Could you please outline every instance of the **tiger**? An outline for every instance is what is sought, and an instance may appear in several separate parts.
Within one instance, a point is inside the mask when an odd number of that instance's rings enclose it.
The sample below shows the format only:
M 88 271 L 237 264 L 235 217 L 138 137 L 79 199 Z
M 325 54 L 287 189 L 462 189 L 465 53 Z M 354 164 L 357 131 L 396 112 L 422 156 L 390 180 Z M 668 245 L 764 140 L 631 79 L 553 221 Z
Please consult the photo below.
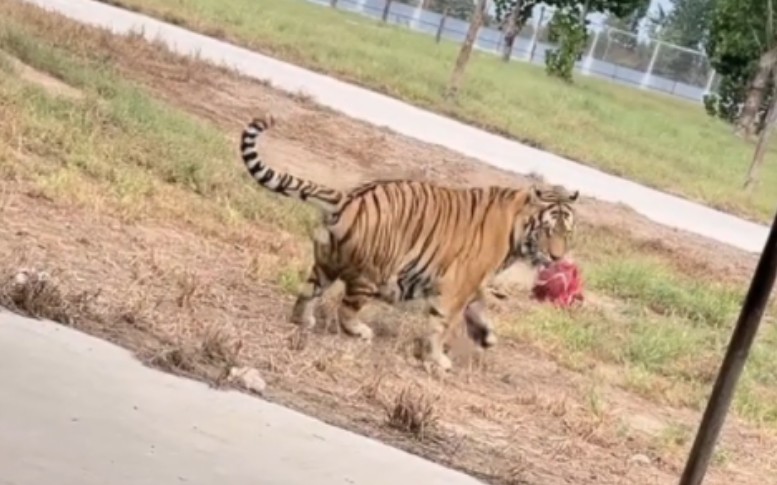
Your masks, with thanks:
M 321 222 L 312 232 L 313 263 L 291 310 L 290 322 L 311 329 L 316 323 L 314 311 L 324 292 L 337 280 L 344 282 L 344 291 L 336 310 L 339 325 L 347 335 L 369 340 L 373 337 L 373 330 L 359 319 L 359 313 L 368 302 L 378 300 L 393 304 L 423 299 L 428 328 L 422 339 L 422 360 L 425 366 L 447 371 L 453 366 L 443 344 L 458 321 L 464 320 L 469 337 L 485 349 L 497 343 L 492 324 L 484 315 L 486 298 L 493 278 L 518 260 L 524 260 L 534 267 L 542 267 L 565 257 L 575 230 L 576 214 L 574 206 L 580 191 L 569 191 L 561 186 L 536 183 L 522 188 L 498 187 L 454 188 L 427 181 L 404 179 L 373 180 L 343 191 L 277 171 L 263 162 L 257 150 L 258 137 L 276 124 L 275 116 L 269 114 L 252 119 L 243 129 L 240 142 L 242 160 L 250 176 L 262 187 L 283 196 L 309 203 L 321 212 Z

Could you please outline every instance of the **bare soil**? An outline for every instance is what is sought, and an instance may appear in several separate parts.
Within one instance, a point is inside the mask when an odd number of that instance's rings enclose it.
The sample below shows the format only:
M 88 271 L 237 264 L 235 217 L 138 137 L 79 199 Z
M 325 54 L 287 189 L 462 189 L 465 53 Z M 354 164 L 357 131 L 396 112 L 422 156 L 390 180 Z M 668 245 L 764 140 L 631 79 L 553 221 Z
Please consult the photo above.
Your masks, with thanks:
M 151 365 L 221 385 L 230 366 L 249 365 L 259 369 L 268 383 L 266 398 L 384 441 L 497 484 L 676 484 L 689 441 L 667 447 L 666 438 L 676 428 L 694 429 L 699 413 L 660 406 L 610 385 L 604 368 L 575 372 L 558 365 L 553 357 L 528 344 L 506 340 L 485 354 L 470 352 L 464 342 L 453 374 L 441 379 L 428 376 L 412 357 L 412 340 L 418 329 L 415 314 L 378 306 L 368 313 L 379 337 L 371 346 L 339 335 L 334 327 L 306 335 L 285 322 L 292 298 L 275 283 L 259 277 L 252 268 L 299 256 L 298 244 L 278 244 L 279 234 L 252 227 L 242 232 L 204 233 L 186 222 L 143 220 L 135 223 L 46 199 L 21 182 L 2 181 L 0 197 L 0 265 L 11 272 L 20 267 L 46 268 L 59 287 L 66 305 L 78 305 L 79 317 L 72 326 L 126 346 Z M 93 36 L 123 74 L 174 105 L 215 123 L 235 141 L 244 123 L 255 114 L 271 111 L 281 119 L 278 127 L 268 134 L 262 149 L 271 164 L 340 188 L 365 179 L 386 176 L 430 178 L 457 184 L 518 184 L 525 180 L 443 148 L 424 144 L 318 107 L 312 100 L 286 95 L 270 87 L 192 60 L 183 60 L 136 39 L 118 39 L 85 29 L 80 34 Z M 626 208 L 587 199 L 581 205 L 582 231 L 594 230 L 629 239 L 643 249 L 664 255 L 691 273 L 713 278 L 747 280 L 756 257 L 693 235 L 659 226 Z M 721 458 L 714 462 L 707 484 L 777 484 L 777 438 L 731 417 L 724 433 Z M 412 407 L 415 403 L 426 408 L 429 427 L 422 437 L 415 433 L 410 418 L 388 419 L 400 406 Z M 496 304 L 495 316 L 521 310 L 522 301 Z
M 21 62 L 17 59 L 9 57 L 8 58 L 16 72 L 24 79 L 29 82 L 37 84 L 46 89 L 48 92 L 58 96 L 62 96 L 74 99 L 82 99 L 83 93 L 77 89 L 49 75 Z

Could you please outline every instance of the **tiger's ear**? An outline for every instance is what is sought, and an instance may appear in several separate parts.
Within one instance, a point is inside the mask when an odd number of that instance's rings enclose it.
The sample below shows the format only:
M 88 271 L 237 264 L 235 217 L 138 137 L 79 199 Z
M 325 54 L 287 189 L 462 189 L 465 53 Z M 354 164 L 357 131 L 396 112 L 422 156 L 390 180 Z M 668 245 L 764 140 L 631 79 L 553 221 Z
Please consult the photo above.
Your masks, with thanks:
M 574 202 L 578 199 L 579 195 L 579 190 L 572 191 L 568 190 L 565 186 L 561 185 L 552 185 L 552 197 L 561 202 Z
M 580 192 L 577 190 L 571 192 L 561 185 L 550 185 L 538 183 L 532 183 L 529 188 L 529 195 L 528 200 L 530 204 L 543 204 L 564 201 L 572 203 L 577 201 Z
M 533 205 L 541 203 L 544 197 L 543 188 L 537 184 L 530 184 L 529 191 L 528 202 Z

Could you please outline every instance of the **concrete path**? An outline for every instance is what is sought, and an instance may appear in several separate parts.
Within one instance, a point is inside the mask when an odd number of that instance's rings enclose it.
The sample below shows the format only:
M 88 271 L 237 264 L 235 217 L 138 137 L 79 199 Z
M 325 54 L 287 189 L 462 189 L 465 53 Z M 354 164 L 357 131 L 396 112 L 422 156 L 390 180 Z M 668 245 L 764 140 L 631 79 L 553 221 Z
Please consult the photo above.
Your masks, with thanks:
M 146 485 L 198 484 L 207 485 L 387 485 L 410 484 L 439 485 L 483 485 L 479 481 L 378 442 L 325 424 L 296 412 L 235 391 L 217 391 L 195 381 L 180 378 L 145 367 L 122 348 L 51 322 L 25 319 L 0 309 L 0 485 Z
M 186 55 L 198 54 L 201 59 L 231 67 L 248 76 L 271 81 L 273 86 L 295 93 L 302 91 L 314 97 L 317 102 L 356 118 L 378 125 L 383 125 L 403 134 L 426 142 L 438 144 L 476 158 L 497 167 L 525 174 L 531 172 L 542 174 L 547 180 L 580 189 L 584 195 L 607 201 L 624 203 L 658 223 L 687 230 L 748 251 L 760 253 L 766 240 L 768 228 L 681 198 L 669 195 L 492 134 L 390 98 L 284 62 L 135 13 L 90 0 L 24 0 L 55 11 L 81 22 L 109 29 L 116 33 L 141 32 L 148 40 L 162 40 L 176 52 Z M 257 104 L 257 112 L 265 108 Z

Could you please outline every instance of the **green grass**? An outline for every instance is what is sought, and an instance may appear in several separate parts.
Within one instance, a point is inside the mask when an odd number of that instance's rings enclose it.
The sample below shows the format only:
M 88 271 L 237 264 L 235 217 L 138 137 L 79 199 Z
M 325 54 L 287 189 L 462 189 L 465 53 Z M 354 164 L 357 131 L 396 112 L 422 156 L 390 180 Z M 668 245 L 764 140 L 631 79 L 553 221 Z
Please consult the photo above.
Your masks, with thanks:
M 7 74 L 14 70 L 3 51 L 80 89 L 84 96 L 80 100 L 57 96 L 12 74 L 0 77 L 0 109 L 9 116 L 0 117 L 0 172 L 5 180 L 21 180 L 36 184 L 53 199 L 112 209 L 129 218 L 174 218 L 209 227 L 202 221 L 215 220 L 215 231 L 235 222 L 255 223 L 273 230 L 279 226 L 301 237 L 309 226 L 311 212 L 300 205 L 257 190 L 244 173 L 227 138 L 217 128 L 156 99 L 150 93 L 118 75 L 97 47 L 85 50 L 85 32 L 68 42 L 55 41 L 10 14 L 0 18 L 0 69 Z M 698 407 L 709 390 L 736 315 L 744 288 L 696 280 L 656 253 L 635 247 L 633 242 L 591 229 L 579 241 L 588 288 L 600 302 L 573 314 L 536 305 L 500 330 L 553 350 L 555 355 L 573 367 L 593 361 L 621 368 L 624 386 L 651 399 Z M 777 422 L 777 329 L 766 324 L 749 361 L 735 405 L 740 416 L 772 426 Z M 255 276 L 292 292 L 305 266 L 292 262 L 268 275 L 259 267 Z
M 621 385 L 651 400 L 698 409 L 702 408 L 710 391 L 728 340 L 728 332 L 696 327 L 681 319 L 625 312 L 617 317 L 595 308 L 581 309 L 572 313 L 547 307 L 534 307 L 525 315 L 504 324 L 500 331 L 542 345 L 565 365 L 581 370 L 596 362 L 617 366 L 623 374 Z M 765 325 L 748 363 L 735 399 L 734 406 L 740 416 L 750 421 L 772 427 L 777 426 L 777 394 L 774 387 L 774 377 L 777 373 L 777 359 L 774 355 L 777 333 L 772 325 Z
M 741 291 L 725 285 L 717 285 L 683 277 L 660 264 L 646 258 L 610 260 L 607 264 L 592 267 L 588 275 L 589 284 L 598 291 L 650 310 L 655 313 L 683 318 L 694 324 L 723 328 L 728 327 L 736 317 L 744 297 Z
M 505 323 L 504 332 L 542 344 L 565 364 L 575 368 L 585 368 L 590 362 L 601 362 L 617 366 L 625 371 L 622 385 L 648 398 L 662 400 L 671 404 L 700 408 L 705 402 L 738 315 L 744 289 L 724 284 L 694 280 L 643 254 L 631 253 L 618 260 L 596 261 L 586 267 L 586 284 L 600 297 L 606 297 L 607 301 L 571 311 L 559 310 L 549 307 L 532 307 L 527 314 Z M 777 427 L 777 352 L 777 334 L 771 309 L 750 357 L 734 405 L 740 415 L 752 421 Z
M 261 193 L 244 176 L 225 137 L 215 127 L 186 115 L 149 96 L 146 92 L 123 80 L 106 64 L 80 62 L 63 49 L 42 44 L 31 34 L 8 22 L 0 22 L 0 49 L 80 90 L 85 97 L 77 100 L 53 96 L 44 89 L 11 76 L 0 78 L 0 103 L 11 115 L 0 121 L 0 126 L 10 136 L 9 129 L 24 141 L 24 152 L 34 154 L 33 162 L 5 160 L 4 172 L 14 171 L 28 177 L 46 191 L 62 195 L 67 194 L 85 204 L 103 203 L 89 198 L 99 195 L 130 216 L 142 214 L 152 206 L 175 212 L 186 219 L 196 220 L 208 200 L 218 202 L 218 208 L 211 215 L 223 221 L 238 219 L 251 222 L 259 221 L 302 234 L 309 225 L 310 211 L 305 207 Z M 171 200 L 176 190 L 189 194 L 186 205 Z
M 456 104 L 447 103 L 442 96 L 458 47 L 446 41 L 439 45 L 430 37 L 351 14 L 294 0 L 104 0 L 156 15 L 163 19 L 214 35 L 227 37 L 261 51 L 336 76 L 513 137 L 601 169 L 732 212 L 761 221 L 770 220 L 777 205 L 777 193 L 769 188 L 777 185 L 777 156 L 771 152 L 764 168 L 762 184 L 750 195 L 740 190 L 754 147 L 734 137 L 728 126 L 707 116 L 701 105 L 578 75 L 573 87 L 547 77 L 542 68 L 515 61 L 506 66 L 493 56 L 476 53 L 468 70 L 465 86 Z

